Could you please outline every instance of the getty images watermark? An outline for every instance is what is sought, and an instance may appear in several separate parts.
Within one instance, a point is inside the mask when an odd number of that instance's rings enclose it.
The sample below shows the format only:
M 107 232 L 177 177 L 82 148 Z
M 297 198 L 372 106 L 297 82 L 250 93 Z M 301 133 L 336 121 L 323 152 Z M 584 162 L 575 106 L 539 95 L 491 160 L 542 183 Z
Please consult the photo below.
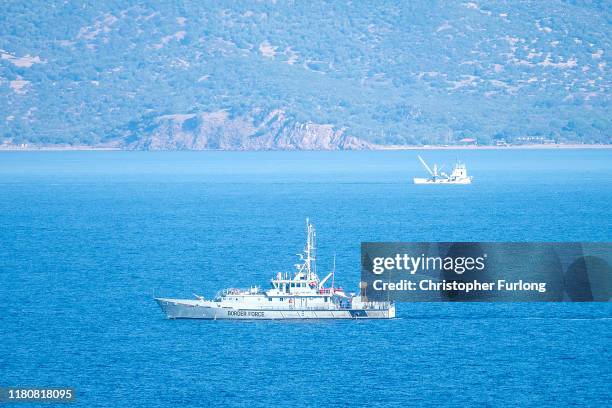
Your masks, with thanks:
M 611 296 L 612 268 L 612 243 L 488 243 L 468 242 L 446 243 L 422 243 L 362 243 L 362 295 L 373 301 L 387 300 L 406 301 L 609 301 Z

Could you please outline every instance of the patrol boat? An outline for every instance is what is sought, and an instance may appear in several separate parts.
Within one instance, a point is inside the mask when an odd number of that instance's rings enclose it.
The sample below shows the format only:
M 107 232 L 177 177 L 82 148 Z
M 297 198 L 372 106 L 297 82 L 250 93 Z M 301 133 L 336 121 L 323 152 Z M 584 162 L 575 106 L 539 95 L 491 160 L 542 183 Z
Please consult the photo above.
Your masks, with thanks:
M 195 295 L 195 299 L 155 298 L 158 304 L 169 319 L 222 319 L 245 320 L 278 319 L 389 319 L 395 317 L 395 306 L 393 302 L 377 302 L 369 301 L 362 295 L 346 294 L 342 288 L 334 287 L 335 261 L 333 270 L 322 279 L 317 276 L 316 267 L 315 227 L 306 219 L 307 237 L 304 252 L 298 255 L 300 260 L 292 273 L 279 273 L 270 281 L 271 287 L 265 291 L 256 286 L 245 289 L 230 288 L 221 291 L 211 300 Z M 328 288 L 324 285 L 331 277 L 332 283 Z
M 417 156 L 420 161 L 429 173 L 431 177 L 427 178 L 414 178 L 413 180 L 414 184 L 471 184 L 472 177 L 467 175 L 467 170 L 465 164 L 457 161 L 450 175 L 448 175 L 440 170 L 439 173 L 437 164 L 433 164 L 433 171 L 420 156 Z

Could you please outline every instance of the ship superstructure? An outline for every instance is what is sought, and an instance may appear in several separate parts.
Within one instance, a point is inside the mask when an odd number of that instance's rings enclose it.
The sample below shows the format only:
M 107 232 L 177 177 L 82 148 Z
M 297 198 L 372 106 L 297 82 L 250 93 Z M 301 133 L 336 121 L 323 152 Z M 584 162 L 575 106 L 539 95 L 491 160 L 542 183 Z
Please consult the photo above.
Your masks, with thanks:
M 191 299 L 155 298 L 168 318 L 173 319 L 181 318 L 202 319 L 334 319 L 369 318 L 395 318 L 395 305 L 391 302 L 370 302 L 360 295 L 348 294 L 341 288 L 334 286 L 335 268 L 321 280 L 316 272 L 316 235 L 314 226 L 306 219 L 307 240 L 302 254 L 298 254 L 300 262 L 296 264 L 293 272 L 278 272 L 270 281 L 270 288 L 264 291 L 258 286 L 253 286 L 247 289 L 229 288 L 221 291 L 212 299 L 208 300 L 201 296 Z M 329 287 L 324 286 L 331 279 L 332 283 Z

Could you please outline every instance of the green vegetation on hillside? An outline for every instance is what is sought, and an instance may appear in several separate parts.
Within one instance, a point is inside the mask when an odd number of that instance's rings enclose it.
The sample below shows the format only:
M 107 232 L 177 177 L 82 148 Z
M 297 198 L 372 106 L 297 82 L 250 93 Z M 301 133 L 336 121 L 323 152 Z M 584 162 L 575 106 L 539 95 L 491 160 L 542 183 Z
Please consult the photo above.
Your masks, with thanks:
M 180 3 L 92 1 L 87 2 L 5 1 L 0 18 L 0 137 L 14 142 L 93 144 L 120 139 L 124 143 L 148 136 L 159 116 L 227 110 L 232 117 L 250 115 L 261 121 L 273 109 L 281 109 L 297 123 L 332 124 L 353 136 L 380 144 L 418 144 L 449 143 L 470 136 L 485 144 L 497 139 L 512 141 L 528 135 L 566 142 L 611 143 L 610 94 L 610 3 L 605 1 L 572 1 L 520 2 L 498 1 L 432 2 L 372 2 L 227 1 Z

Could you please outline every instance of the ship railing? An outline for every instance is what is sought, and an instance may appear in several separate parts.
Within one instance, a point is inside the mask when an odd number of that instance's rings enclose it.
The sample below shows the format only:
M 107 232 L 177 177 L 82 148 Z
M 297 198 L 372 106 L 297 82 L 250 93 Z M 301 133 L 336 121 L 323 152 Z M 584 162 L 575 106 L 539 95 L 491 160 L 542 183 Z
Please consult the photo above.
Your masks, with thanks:
M 385 310 L 389 308 L 393 303 L 388 301 L 383 301 L 379 302 L 373 301 L 371 302 L 364 302 L 363 304 L 363 308 L 367 310 Z
M 228 288 L 218 291 L 215 295 L 214 299 L 217 300 L 229 295 L 234 295 L 257 294 L 262 292 L 259 286 L 254 286 L 248 289 L 234 288 Z
M 236 295 L 241 293 L 242 292 L 241 289 L 237 288 L 226 288 L 217 292 L 215 298 L 219 298 L 223 297 L 227 295 Z
M 361 307 L 366 310 L 385 310 L 389 309 L 393 302 L 366 302 Z M 303 307 L 290 305 L 289 309 L 310 310 L 330 310 L 330 306 L 307 306 Z M 349 310 L 354 309 L 350 303 L 339 303 L 334 305 L 338 308 L 335 310 Z
M 393 304 L 393 302 L 381 302 L 378 304 L 376 304 L 372 307 L 375 309 L 386 309 L 390 308 Z
M 334 308 L 329 306 L 296 306 L 290 305 L 289 308 L 291 310 L 307 310 L 311 311 L 326 310 L 348 310 L 351 308 L 349 307 L 342 306 L 340 305 L 335 305 L 338 307 Z

